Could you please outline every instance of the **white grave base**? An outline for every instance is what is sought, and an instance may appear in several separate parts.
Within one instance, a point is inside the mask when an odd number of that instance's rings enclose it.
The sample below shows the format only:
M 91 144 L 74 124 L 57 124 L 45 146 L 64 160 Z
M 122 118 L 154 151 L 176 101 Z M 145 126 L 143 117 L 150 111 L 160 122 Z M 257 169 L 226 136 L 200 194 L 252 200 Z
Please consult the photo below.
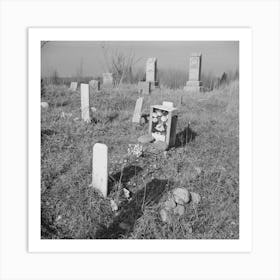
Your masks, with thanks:
M 165 142 L 166 138 L 166 136 L 164 135 L 162 135 L 158 133 L 152 133 L 152 135 L 155 139 L 155 141 L 161 141 Z

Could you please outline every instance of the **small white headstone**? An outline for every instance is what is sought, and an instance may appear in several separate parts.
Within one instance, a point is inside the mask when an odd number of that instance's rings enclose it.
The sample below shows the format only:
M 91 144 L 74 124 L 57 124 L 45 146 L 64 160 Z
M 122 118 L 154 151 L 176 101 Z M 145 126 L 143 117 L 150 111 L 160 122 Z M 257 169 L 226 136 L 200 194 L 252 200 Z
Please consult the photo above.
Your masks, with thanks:
M 81 84 L 81 111 L 82 119 L 87 122 L 90 122 L 90 118 L 89 97 L 89 85 L 87 84 Z
M 132 122 L 134 123 L 138 123 L 140 122 L 142 109 L 143 99 L 142 97 L 141 97 L 137 99 L 134 112 Z
M 77 82 L 71 82 L 70 86 L 70 90 L 71 90 L 75 91 L 77 88 Z
M 92 186 L 100 191 L 103 195 L 105 197 L 107 196 L 108 188 L 108 148 L 105 144 L 97 143 L 96 143 L 93 148 L 93 152 L 92 171 Z
M 163 104 L 161 105 L 168 107 L 173 108 L 173 102 L 163 101 Z

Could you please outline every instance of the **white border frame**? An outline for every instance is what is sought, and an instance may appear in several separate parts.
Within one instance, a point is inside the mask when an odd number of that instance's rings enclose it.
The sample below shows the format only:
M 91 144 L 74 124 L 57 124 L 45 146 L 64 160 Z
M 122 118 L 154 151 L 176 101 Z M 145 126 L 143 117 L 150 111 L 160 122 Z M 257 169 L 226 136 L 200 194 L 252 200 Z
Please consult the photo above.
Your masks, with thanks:
M 251 45 L 252 33 L 250 28 L 186 28 L 182 27 L 144 28 L 102 28 L 29 28 L 28 37 L 28 61 L 29 69 L 28 83 L 29 99 L 28 104 L 29 112 L 28 121 L 29 125 L 28 138 L 29 167 L 28 171 L 29 185 L 29 203 L 28 246 L 29 252 L 105 252 L 109 253 L 116 252 L 184 252 L 250 252 L 252 247 L 252 129 L 252 49 Z M 40 109 L 41 50 L 40 40 L 55 41 L 101 41 L 112 40 L 136 41 L 147 40 L 155 41 L 159 40 L 198 41 L 239 41 L 240 96 L 240 160 L 240 238 L 236 240 L 40 240 L 40 233 L 41 228 L 40 221 Z

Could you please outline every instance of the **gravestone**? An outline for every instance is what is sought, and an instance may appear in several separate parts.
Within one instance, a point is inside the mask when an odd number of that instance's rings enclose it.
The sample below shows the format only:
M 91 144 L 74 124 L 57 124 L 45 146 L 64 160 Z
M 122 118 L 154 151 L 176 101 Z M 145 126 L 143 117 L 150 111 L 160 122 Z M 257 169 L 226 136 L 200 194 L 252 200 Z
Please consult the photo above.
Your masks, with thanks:
M 132 122 L 135 123 L 139 123 L 141 118 L 142 107 L 143 103 L 143 98 L 141 97 L 137 99 L 134 112 Z
M 185 91 L 196 92 L 204 91 L 203 90 L 201 78 L 201 72 L 202 54 L 200 53 L 194 53 L 190 55 L 189 70 L 189 79 L 187 82 L 185 87 L 184 88 Z
M 146 82 L 150 82 L 153 88 L 158 86 L 158 79 L 157 62 L 157 58 L 148 58 L 146 65 Z
M 103 86 L 108 87 L 113 87 L 113 82 L 114 84 L 113 78 L 113 74 L 111 73 L 105 73 L 101 74 L 103 75 Z
M 77 89 L 77 82 L 71 82 L 70 86 L 70 90 L 76 91 Z
M 173 102 L 163 101 L 163 104 L 162 105 L 167 107 L 171 107 L 172 109 L 173 105 Z
M 97 80 L 92 80 L 89 82 L 90 92 L 96 92 L 100 91 L 100 82 Z
M 151 82 L 141 81 L 139 81 L 138 84 L 138 93 L 143 94 L 150 94 L 151 90 Z
M 105 144 L 97 143 L 93 146 L 92 172 L 92 186 L 98 190 L 102 193 L 104 197 L 106 197 L 108 192 L 108 148 Z
M 165 102 L 161 105 L 154 105 L 150 107 L 149 128 L 148 135 L 152 136 L 150 142 L 154 139 L 153 145 L 157 148 L 157 147 L 161 150 L 165 150 L 175 145 L 176 136 L 177 116 L 177 108 L 174 108 L 172 102 Z
M 81 115 L 83 120 L 87 122 L 90 122 L 90 114 L 89 97 L 89 85 L 87 84 L 83 84 L 82 82 L 81 87 Z

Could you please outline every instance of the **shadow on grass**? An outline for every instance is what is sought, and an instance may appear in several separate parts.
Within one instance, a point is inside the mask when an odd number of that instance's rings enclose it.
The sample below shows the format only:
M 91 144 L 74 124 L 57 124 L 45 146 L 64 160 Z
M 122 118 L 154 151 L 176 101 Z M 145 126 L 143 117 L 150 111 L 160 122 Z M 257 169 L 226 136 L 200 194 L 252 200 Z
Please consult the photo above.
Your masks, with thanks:
M 118 216 L 114 220 L 112 224 L 107 228 L 103 228 L 102 230 L 98 231 L 95 237 L 97 239 L 113 239 L 128 238 L 130 234 L 133 230 L 135 222 L 143 215 L 143 210 L 146 206 L 151 207 L 157 205 L 169 186 L 170 186 L 170 182 L 167 180 L 154 179 L 145 185 L 147 186 L 135 193 L 130 201 L 122 206 L 122 208 Z M 120 227 L 121 223 L 126 224 L 125 228 Z
M 109 194 L 112 190 L 114 185 L 121 180 L 122 185 L 126 185 L 129 180 L 143 170 L 144 169 L 139 166 L 135 165 L 131 165 L 124 168 L 123 171 L 120 171 L 113 174 L 109 177 L 108 188 L 108 190 Z
M 180 132 L 176 134 L 175 147 L 185 146 L 186 144 L 187 143 L 188 143 L 195 140 L 195 139 L 198 134 L 188 125 L 185 129 Z

